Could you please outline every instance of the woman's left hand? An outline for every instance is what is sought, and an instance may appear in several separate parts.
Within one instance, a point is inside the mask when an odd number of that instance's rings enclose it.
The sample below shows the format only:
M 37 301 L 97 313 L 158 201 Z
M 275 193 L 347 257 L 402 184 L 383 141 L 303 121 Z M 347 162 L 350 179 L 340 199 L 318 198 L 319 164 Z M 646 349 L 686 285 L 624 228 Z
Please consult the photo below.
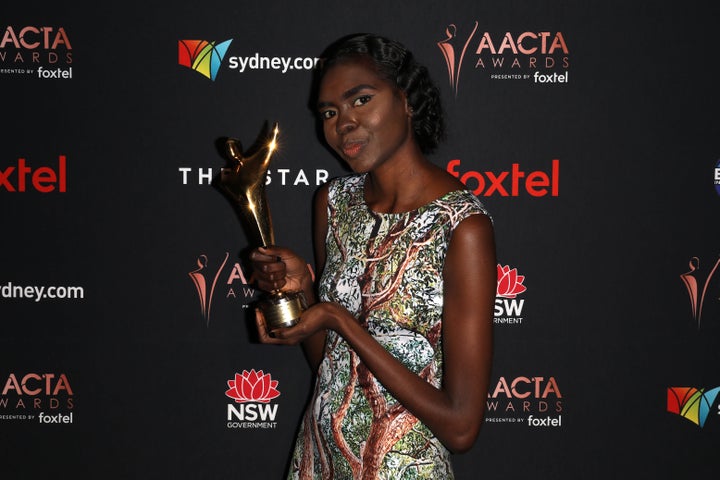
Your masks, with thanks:
M 256 322 L 261 342 L 267 344 L 296 345 L 317 333 L 330 329 L 337 329 L 340 321 L 345 320 L 356 321 L 345 308 L 336 303 L 328 302 L 318 302 L 304 311 L 298 323 L 294 326 L 281 328 L 268 331 L 265 319 L 260 309 L 256 310 Z

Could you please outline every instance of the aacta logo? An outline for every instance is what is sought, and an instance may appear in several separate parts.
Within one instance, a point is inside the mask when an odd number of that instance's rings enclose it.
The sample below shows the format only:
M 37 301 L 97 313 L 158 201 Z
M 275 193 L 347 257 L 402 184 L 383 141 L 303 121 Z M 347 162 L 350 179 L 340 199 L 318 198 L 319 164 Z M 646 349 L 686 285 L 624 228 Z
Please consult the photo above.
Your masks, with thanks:
M 717 193 L 720 195 L 720 161 L 719 159 L 717 163 L 715 166 L 714 171 L 714 175 L 713 179 L 715 188 Z
M 502 34 L 493 34 L 486 32 L 478 34 L 478 24 L 476 20 L 472 29 L 466 34 L 459 34 L 457 24 L 451 24 L 446 27 L 444 38 L 437 43 L 447 67 L 449 81 L 457 97 L 459 87 L 461 70 L 468 57 L 474 55 L 470 60 L 476 69 L 506 70 L 512 72 L 533 71 L 532 79 L 536 83 L 567 83 L 567 73 L 546 75 L 536 72 L 540 68 L 548 70 L 556 67 L 567 69 L 569 65 L 569 50 L 562 32 L 540 31 L 542 32 L 527 31 L 519 33 L 506 32 Z M 510 77 L 526 80 L 532 78 L 528 72 L 523 74 L 511 74 Z
M 460 172 L 461 160 L 453 159 L 448 162 L 446 170 L 471 189 L 475 195 L 488 197 L 494 195 L 518 197 L 522 192 L 534 197 L 541 197 L 549 195 L 553 197 L 559 197 L 560 160 L 556 159 L 552 160 L 549 173 L 540 170 L 528 172 L 521 169 L 519 163 L 512 163 L 511 170 L 497 173 L 488 171 L 483 172 L 475 171 Z
M 216 42 L 210 42 L 203 40 L 180 40 L 178 43 L 178 63 L 195 71 L 214 81 L 221 65 L 224 57 L 232 41 L 233 40 L 227 40 L 216 45 Z
M 209 260 L 207 255 L 203 254 L 198 257 L 196 261 L 197 268 L 188 273 L 194 284 L 198 295 L 201 314 L 205 320 L 207 326 L 209 326 L 211 311 L 216 290 L 220 286 L 219 281 L 227 263 L 230 253 L 226 252 L 222 261 L 214 270 L 209 264 Z M 249 283 L 240 265 L 237 261 L 231 268 L 224 284 L 227 285 L 227 290 L 223 292 L 224 298 L 233 299 L 240 297 L 246 300 L 252 300 L 255 295 L 255 289 L 249 286 Z M 234 283 L 239 280 L 242 285 L 239 287 L 234 287 Z
M 496 296 L 494 310 L 494 322 L 504 324 L 522 324 L 522 311 L 524 304 L 524 299 L 517 299 L 518 295 L 525 292 L 527 289 L 523 283 L 526 277 L 518 274 L 517 268 L 511 268 L 507 265 L 503 266 L 499 264 L 497 266 L 497 279 Z
M 563 397 L 555 377 L 547 377 L 537 376 L 531 377 L 519 376 L 514 378 L 499 377 L 495 386 L 490 388 L 488 393 L 486 422 L 493 423 L 510 423 L 525 424 L 531 427 L 562 427 Z
M 60 155 L 58 161 L 57 167 L 49 166 L 33 166 L 29 165 L 25 158 L 19 158 L 17 164 L 0 169 L 0 191 L 17 192 L 36 191 L 42 193 L 48 193 L 57 191 L 63 193 L 67 191 L 67 161 L 66 156 Z
M 716 303 L 720 296 L 720 289 L 712 289 L 711 282 L 720 265 L 720 258 L 718 258 L 706 274 L 701 268 L 701 263 L 699 257 L 692 257 L 689 262 L 689 270 L 679 276 L 686 287 L 690 302 L 692 315 L 697 324 L 698 330 L 701 326 L 701 322 L 706 298 L 713 299 Z
M 562 396 L 555 377 L 544 378 L 540 376 L 536 377 L 529 377 L 521 376 L 509 380 L 504 377 L 500 377 L 495 387 L 488 394 L 488 398 L 496 399 L 500 398 L 515 399 L 540 399 L 557 398 L 561 400 Z
M 269 405 L 270 401 L 280 396 L 277 380 L 272 380 L 270 373 L 266 374 L 261 370 L 243 370 L 242 374 L 235 373 L 234 378 L 227 381 L 228 389 L 225 393 L 226 397 L 232 398 L 239 405 L 227 404 L 227 428 L 243 428 L 247 427 L 258 428 L 272 428 L 276 426 L 275 420 L 278 404 Z
M 17 28 L 7 26 L 0 42 L 0 61 L 11 61 L 15 63 L 30 64 L 40 62 L 57 63 L 62 58 L 67 64 L 72 63 L 72 47 L 66 31 L 63 27 L 56 28 L 47 26 L 40 27 L 28 26 Z M 11 46 L 17 51 L 12 53 L 8 50 Z
M 73 409 L 73 391 L 65 373 L 59 375 L 52 373 L 28 373 L 21 376 L 11 372 L 4 383 L 0 395 L 0 408 L 12 407 L 18 409 L 24 409 L 29 407 L 54 409 L 60 407 L 59 395 L 65 398 L 65 407 Z
M 667 390 L 667 411 L 679 415 L 695 424 L 701 428 L 703 428 L 717 397 L 720 392 L 720 386 L 707 391 L 693 387 L 669 387 Z M 720 416 L 720 405 L 719 403 L 715 414 Z
M 194 284 L 199 300 L 201 314 L 207 326 L 209 326 L 213 303 L 218 294 L 223 296 L 229 302 L 239 300 L 243 302 L 243 308 L 247 308 L 256 297 L 256 289 L 250 285 L 251 279 L 246 276 L 240 263 L 236 262 L 228 267 L 229 252 L 225 252 L 224 256 L 218 265 L 212 262 L 208 255 L 202 254 L 197 257 L 195 269 L 191 270 L 188 274 Z M 307 264 L 314 282 L 315 277 L 312 266 Z

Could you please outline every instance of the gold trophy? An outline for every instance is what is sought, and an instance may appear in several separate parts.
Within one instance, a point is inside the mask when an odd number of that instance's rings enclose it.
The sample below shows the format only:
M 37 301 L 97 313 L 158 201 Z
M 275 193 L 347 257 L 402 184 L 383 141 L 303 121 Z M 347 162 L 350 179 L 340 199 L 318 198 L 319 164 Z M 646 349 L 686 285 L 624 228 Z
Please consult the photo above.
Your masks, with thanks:
M 225 145 L 227 154 L 235 161 L 232 166 L 221 171 L 220 184 L 224 190 L 236 203 L 237 208 L 244 216 L 250 229 L 259 235 L 260 243 L 265 247 L 274 245 L 274 233 L 265 190 L 266 176 L 271 158 L 277 148 L 277 139 L 280 132 L 276 121 L 271 132 L 261 134 L 256 143 L 259 147 L 251 156 L 245 156 L 242 151 L 241 143 L 233 138 L 227 138 Z M 257 303 L 265 318 L 268 330 L 296 325 L 307 303 L 302 292 L 284 292 L 276 290 L 262 295 Z

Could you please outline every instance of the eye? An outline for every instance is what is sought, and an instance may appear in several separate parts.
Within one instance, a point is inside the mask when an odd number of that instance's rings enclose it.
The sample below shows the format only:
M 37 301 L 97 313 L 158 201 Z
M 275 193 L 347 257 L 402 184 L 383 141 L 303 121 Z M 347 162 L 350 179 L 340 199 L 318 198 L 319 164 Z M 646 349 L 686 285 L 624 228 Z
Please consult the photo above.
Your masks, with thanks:
M 323 120 L 327 120 L 335 116 L 336 114 L 337 113 L 333 110 L 325 110 L 319 112 L 320 116 Z
M 368 103 L 372 98 L 372 95 L 362 95 L 354 100 L 353 105 L 355 107 L 364 105 Z

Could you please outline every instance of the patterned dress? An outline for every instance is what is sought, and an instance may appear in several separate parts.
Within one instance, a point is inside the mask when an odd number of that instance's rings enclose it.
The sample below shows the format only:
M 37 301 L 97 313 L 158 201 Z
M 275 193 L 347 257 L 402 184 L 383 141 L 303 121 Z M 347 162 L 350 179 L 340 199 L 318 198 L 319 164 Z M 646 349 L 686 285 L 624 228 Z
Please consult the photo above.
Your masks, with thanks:
M 320 300 L 342 304 L 395 358 L 432 385 L 439 386 L 442 380 L 442 359 L 441 326 L 443 302 L 443 265 L 452 232 L 461 221 L 470 215 L 487 213 L 477 198 L 467 190 L 454 191 L 413 211 L 394 214 L 372 212 L 364 200 L 364 174 L 351 174 L 331 181 L 329 186 L 327 256 L 324 272 L 319 285 Z M 448 451 L 426 426 L 410 413 L 384 389 L 345 341 L 333 331 L 329 330 L 313 396 L 305 415 L 297 438 L 288 479 L 453 479 L 453 474 Z

